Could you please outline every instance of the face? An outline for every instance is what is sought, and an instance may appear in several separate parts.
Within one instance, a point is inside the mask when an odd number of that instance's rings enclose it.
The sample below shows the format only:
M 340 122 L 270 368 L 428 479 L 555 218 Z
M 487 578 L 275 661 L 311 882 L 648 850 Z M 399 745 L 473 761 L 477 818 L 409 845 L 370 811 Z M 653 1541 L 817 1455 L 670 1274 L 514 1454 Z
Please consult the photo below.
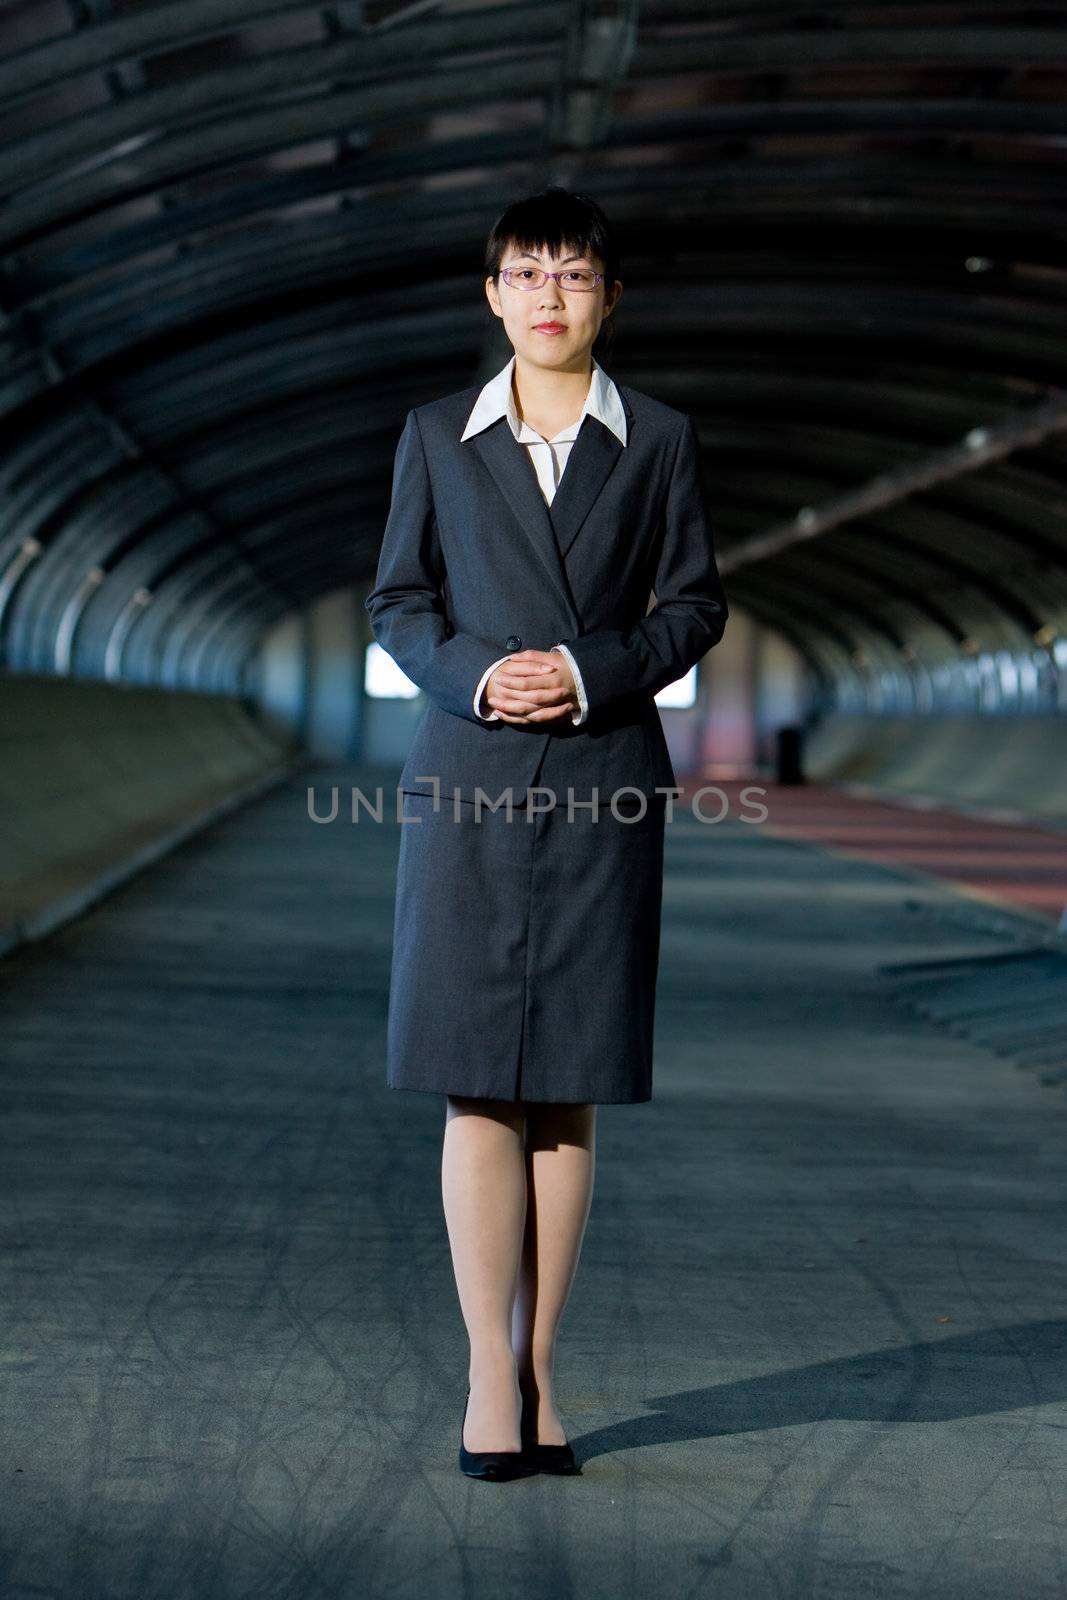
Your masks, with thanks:
M 519 357 L 535 365 L 560 370 L 588 371 L 591 348 L 606 316 L 611 314 L 623 289 L 618 279 L 607 296 L 603 279 L 593 291 L 570 290 L 549 277 L 541 288 L 531 289 L 506 284 L 501 274 L 495 286 L 492 278 L 486 278 L 486 293 L 494 313 L 502 319 L 507 336 Z M 603 262 L 596 254 L 578 254 L 566 245 L 558 256 L 545 251 L 527 252 L 512 242 L 502 255 L 500 268 L 559 270 L 566 286 L 568 272 L 583 268 L 603 273 Z M 538 324 L 554 325 L 559 331 L 543 331 Z

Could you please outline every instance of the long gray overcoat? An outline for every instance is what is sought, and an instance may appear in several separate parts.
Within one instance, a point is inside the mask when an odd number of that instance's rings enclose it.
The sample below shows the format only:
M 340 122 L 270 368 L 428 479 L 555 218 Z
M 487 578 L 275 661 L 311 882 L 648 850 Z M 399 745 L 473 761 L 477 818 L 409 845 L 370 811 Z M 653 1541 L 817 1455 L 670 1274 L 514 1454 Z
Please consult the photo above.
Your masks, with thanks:
M 654 695 L 704 657 L 723 635 L 729 609 L 715 560 L 698 440 L 691 416 L 626 385 L 616 384 L 628 418 L 626 446 L 591 413 L 584 417 L 551 505 L 544 499 L 526 447 L 515 439 L 505 417 L 461 443 L 479 385 L 409 410 L 396 452 L 390 506 L 374 587 L 365 600 L 375 638 L 429 698 L 397 783 L 403 793 L 387 1034 L 387 1082 L 393 1087 L 505 1100 L 626 1103 L 651 1098 L 653 1020 L 660 937 L 665 790 L 677 785 Z M 520 726 L 476 717 L 473 692 L 484 670 L 504 652 L 550 648 L 565 642 L 581 672 L 589 707 L 587 721 Z

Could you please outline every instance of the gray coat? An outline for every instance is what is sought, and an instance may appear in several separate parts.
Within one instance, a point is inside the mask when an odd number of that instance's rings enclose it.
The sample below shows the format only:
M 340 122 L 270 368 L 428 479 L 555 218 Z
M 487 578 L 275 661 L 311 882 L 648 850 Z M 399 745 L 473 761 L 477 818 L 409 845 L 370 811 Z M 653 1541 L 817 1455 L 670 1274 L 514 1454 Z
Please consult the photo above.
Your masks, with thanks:
M 410 410 L 397 448 L 391 504 L 374 588 L 365 602 L 378 641 L 430 698 L 399 779 L 403 800 L 387 1032 L 387 1081 L 390 1087 L 509 1101 L 636 1103 L 650 1099 L 663 872 L 664 800 L 654 792 L 676 782 L 653 695 L 699 660 L 723 633 L 728 611 L 716 567 L 694 426 L 686 414 L 617 384 L 628 417 L 626 446 L 591 413 L 585 416 L 549 507 L 525 446 L 516 440 L 505 417 L 460 443 L 477 387 Z M 472 696 L 485 669 L 505 651 L 550 648 L 562 640 L 576 658 L 590 707 L 586 721 L 526 727 L 477 719 Z M 517 813 L 478 811 L 475 791 L 522 806 L 528 786 L 555 791 L 555 808 Z M 568 788 L 585 808 L 568 815 Z
M 579 800 L 631 785 L 649 795 L 677 781 L 653 695 L 698 662 L 723 634 L 729 610 L 716 565 L 695 428 L 689 416 L 628 386 L 617 385 L 627 413 L 627 445 L 590 414 L 578 433 L 550 507 L 543 497 L 525 447 L 516 441 L 504 418 L 461 443 L 460 437 L 479 390 L 477 385 L 409 411 L 397 449 L 390 506 L 374 588 L 365 600 L 375 638 L 429 698 L 398 782 L 403 791 L 430 793 L 435 775 L 446 798 L 472 799 L 479 786 L 493 799 L 510 786 L 518 804 L 534 779 L 565 803 L 568 785 Z M 471 702 L 482 672 L 506 650 L 548 649 L 561 640 L 578 660 L 590 711 L 580 727 L 563 717 L 549 728 L 478 720 Z M 646 615 L 652 589 L 656 607 Z

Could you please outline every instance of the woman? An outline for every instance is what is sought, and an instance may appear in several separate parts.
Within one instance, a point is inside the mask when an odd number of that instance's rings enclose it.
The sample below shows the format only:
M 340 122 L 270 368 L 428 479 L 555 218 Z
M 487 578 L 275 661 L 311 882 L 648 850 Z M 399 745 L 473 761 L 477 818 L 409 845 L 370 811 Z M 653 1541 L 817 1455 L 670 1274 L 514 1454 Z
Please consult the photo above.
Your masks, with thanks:
M 492 381 L 410 410 L 396 454 L 391 504 L 374 588 L 365 602 L 376 638 L 429 699 L 399 780 L 403 806 L 388 1026 L 388 1085 L 446 1094 L 441 1190 L 460 1304 L 470 1341 L 469 1386 L 458 1459 L 467 1475 L 500 1480 L 534 1471 L 577 1471 L 558 1409 L 553 1377 L 557 1330 L 576 1269 L 592 1197 L 597 1104 L 646 1102 L 651 1096 L 653 1018 L 660 935 L 665 798 L 676 782 L 654 698 L 721 639 L 728 612 L 714 557 L 695 430 L 689 416 L 611 379 L 591 354 L 621 296 L 618 247 L 603 211 L 590 199 L 555 187 L 508 207 L 487 240 L 485 293 L 515 352 Z

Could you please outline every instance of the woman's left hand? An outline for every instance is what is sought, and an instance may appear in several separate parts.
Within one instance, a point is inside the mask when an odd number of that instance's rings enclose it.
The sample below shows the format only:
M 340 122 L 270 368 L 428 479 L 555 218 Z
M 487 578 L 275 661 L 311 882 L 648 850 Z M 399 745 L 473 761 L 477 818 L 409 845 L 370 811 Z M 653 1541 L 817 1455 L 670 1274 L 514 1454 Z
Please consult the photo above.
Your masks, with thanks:
M 502 721 L 523 725 L 562 720 L 578 709 L 577 690 L 569 664 L 561 653 L 527 649 L 513 655 L 494 673 L 490 682 L 493 693 L 486 692 L 484 697 Z

